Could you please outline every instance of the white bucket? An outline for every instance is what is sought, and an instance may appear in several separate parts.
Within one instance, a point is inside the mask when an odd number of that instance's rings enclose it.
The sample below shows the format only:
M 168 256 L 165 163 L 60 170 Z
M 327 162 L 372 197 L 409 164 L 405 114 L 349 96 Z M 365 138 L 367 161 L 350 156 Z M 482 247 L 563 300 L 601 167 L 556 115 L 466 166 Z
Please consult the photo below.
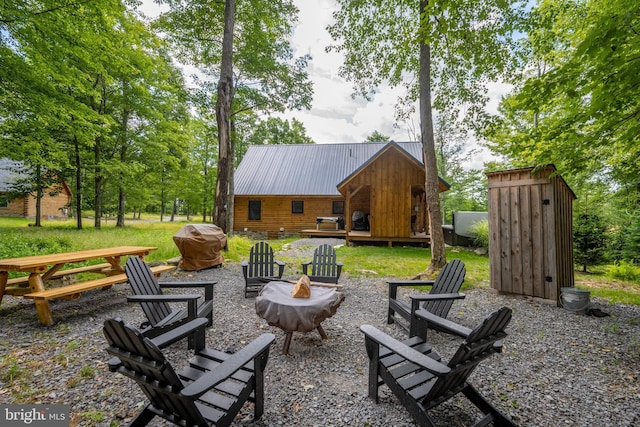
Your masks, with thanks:
M 590 291 L 583 290 L 572 287 L 564 287 L 560 289 L 561 291 L 561 305 L 566 309 L 573 312 L 582 313 L 586 313 L 590 305 Z

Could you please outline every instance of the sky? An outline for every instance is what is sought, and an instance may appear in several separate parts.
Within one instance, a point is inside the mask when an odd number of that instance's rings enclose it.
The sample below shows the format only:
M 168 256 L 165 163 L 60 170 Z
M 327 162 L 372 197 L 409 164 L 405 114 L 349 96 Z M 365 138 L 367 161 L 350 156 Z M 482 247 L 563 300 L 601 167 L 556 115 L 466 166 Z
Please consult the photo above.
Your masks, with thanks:
M 417 115 L 408 123 L 402 123 L 395 127 L 394 108 L 398 97 L 404 95 L 403 88 L 380 87 L 370 102 L 361 97 L 352 97 L 353 86 L 338 75 L 342 60 L 341 54 L 335 52 L 327 53 L 324 49 L 333 42 L 325 27 L 332 22 L 332 13 L 337 7 L 334 0 L 292 0 L 299 9 L 298 23 L 295 27 L 291 42 L 295 58 L 309 53 L 312 59 L 309 63 L 309 76 L 315 87 L 311 110 L 293 111 L 277 115 L 284 119 L 295 119 L 303 123 L 307 133 L 316 143 L 343 143 L 362 142 L 376 130 L 396 141 L 406 141 L 413 140 L 419 126 Z M 489 89 L 492 100 L 486 108 L 495 113 L 501 96 L 507 93 L 508 86 L 501 84 L 494 84 Z M 479 155 L 475 155 L 465 163 L 465 168 L 482 168 L 482 162 L 493 159 L 486 149 L 482 149 Z M 150 0 L 144 0 L 142 9 L 145 14 L 152 16 L 158 13 L 159 7 Z M 476 141 L 469 141 L 467 149 L 478 148 Z

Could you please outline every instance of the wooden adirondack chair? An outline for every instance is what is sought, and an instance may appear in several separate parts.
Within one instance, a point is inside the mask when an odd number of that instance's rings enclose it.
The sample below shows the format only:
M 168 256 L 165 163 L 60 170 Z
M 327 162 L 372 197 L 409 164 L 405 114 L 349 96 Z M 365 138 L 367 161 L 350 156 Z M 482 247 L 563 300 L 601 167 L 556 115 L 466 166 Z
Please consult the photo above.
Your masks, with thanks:
M 283 274 L 285 265 L 282 261 L 274 260 L 274 252 L 267 242 L 258 242 L 251 248 L 248 261 L 243 261 L 241 264 L 243 274 L 245 281 L 245 299 L 250 294 L 257 294 L 268 281 L 280 279 Z
M 128 302 L 139 302 L 147 319 L 140 327 L 146 337 L 155 337 L 198 317 L 206 317 L 208 326 L 212 326 L 213 298 L 213 288 L 217 281 L 201 282 L 159 282 L 156 278 L 147 264 L 140 257 L 131 257 L 126 262 L 125 269 L 128 280 L 134 295 L 127 297 Z M 204 301 L 199 293 L 188 294 L 164 294 L 162 288 L 199 288 L 204 288 L 205 296 Z M 169 302 L 187 302 L 187 307 L 177 310 L 172 309 Z
M 302 263 L 303 273 L 309 277 L 311 281 L 337 284 L 344 264 L 337 262 L 335 249 L 330 244 L 324 244 L 317 247 L 314 251 L 313 260 Z M 308 272 L 308 267 L 311 266 L 311 272 Z
M 411 320 L 417 308 L 422 308 L 442 318 L 446 318 L 455 299 L 465 298 L 465 294 L 459 292 L 466 274 L 465 264 L 460 259 L 455 259 L 446 264 L 442 269 L 434 281 L 409 280 L 405 281 L 389 281 L 389 299 L 387 324 L 396 323 L 409 332 L 411 328 Z M 402 286 L 431 286 L 430 294 L 423 295 L 411 295 L 409 304 L 397 298 L 397 289 Z M 434 330 L 438 327 L 434 325 Z
M 107 352 L 114 356 L 108 363 L 110 371 L 120 373 L 136 381 L 150 401 L 129 425 L 134 426 L 147 425 L 155 416 L 159 416 L 177 425 L 200 426 L 229 426 L 246 401 L 254 402 L 254 417 L 256 421 L 262 416 L 264 408 L 264 385 L 263 374 L 268 360 L 270 344 L 275 340 L 274 334 L 263 334 L 233 355 L 206 348 L 197 349 L 195 356 L 189 360 L 189 366 L 177 373 L 154 342 L 118 319 L 109 319 L 104 324 L 103 332 L 109 344 Z
M 483 417 L 474 426 L 483 426 L 492 422 L 498 426 L 516 426 L 513 422 L 483 397 L 467 380 L 480 362 L 497 352 L 501 351 L 502 341 L 506 335 L 504 331 L 511 319 L 511 309 L 504 307 L 490 315 L 472 331 L 458 326 L 457 331 L 466 330 L 466 336 L 464 341 L 447 364 L 441 363 L 439 355 L 424 340 L 417 336 L 403 342 L 398 341 L 370 325 L 361 326 L 369 359 L 369 378 L 368 395 L 378 403 L 378 386 L 385 383 L 401 402 L 419 426 L 435 426 L 427 411 L 462 392 L 482 413 Z M 445 320 L 425 310 L 417 310 L 416 317 L 431 324 Z M 453 323 L 446 321 L 440 326 L 444 328 Z

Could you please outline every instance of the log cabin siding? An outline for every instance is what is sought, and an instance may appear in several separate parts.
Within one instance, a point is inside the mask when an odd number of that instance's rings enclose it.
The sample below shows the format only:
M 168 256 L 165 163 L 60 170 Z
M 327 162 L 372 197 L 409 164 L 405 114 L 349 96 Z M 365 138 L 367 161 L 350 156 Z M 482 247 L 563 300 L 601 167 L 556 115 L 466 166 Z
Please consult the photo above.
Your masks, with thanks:
M 300 232 L 305 229 L 316 229 L 316 217 L 322 217 L 345 216 L 332 213 L 334 201 L 344 201 L 344 198 L 333 196 L 329 197 L 317 196 L 261 196 L 236 196 L 234 207 L 234 231 L 242 231 L 246 228 L 250 231 L 277 233 L 282 227 L 287 232 Z M 248 204 L 250 200 L 261 200 L 261 220 L 249 220 Z M 292 213 L 292 201 L 304 201 L 304 210 L 302 214 Z M 322 224 L 323 227 L 334 227 L 333 223 Z

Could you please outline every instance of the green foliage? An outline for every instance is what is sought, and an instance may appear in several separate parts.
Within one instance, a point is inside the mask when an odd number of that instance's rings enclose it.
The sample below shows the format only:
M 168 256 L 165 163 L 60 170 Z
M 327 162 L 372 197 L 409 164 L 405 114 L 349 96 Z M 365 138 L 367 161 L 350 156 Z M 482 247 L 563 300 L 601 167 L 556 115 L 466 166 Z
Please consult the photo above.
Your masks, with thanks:
M 542 0 L 534 7 L 526 44 L 529 52 L 530 66 L 525 68 L 513 94 L 501 103 L 499 118 L 488 136 L 497 152 L 519 162 L 536 165 L 552 163 L 565 174 L 573 176 L 575 182 L 592 181 L 596 179 L 611 180 L 622 186 L 635 186 L 640 180 L 640 169 L 637 162 L 640 152 L 640 122 L 636 119 L 640 106 L 640 87 L 637 83 L 637 59 L 640 54 L 637 29 L 640 25 L 640 3 L 634 0 L 587 1 Z
M 606 274 L 608 278 L 615 279 L 630 282 L 636 282 L 640 281 L 640 268 L 623 260 L 609 267 Z
M 621 251 L 620 252 L 621 258 L 636 264 L 640 261 L 640 210 L 634 215 L 630 216 L 628 225 L 624 230 L 624 237 Z
M 489 227 L 488 220 L 485 219 L 472 224 L 469 230 L 474 237 L 474 244 L 479 247 L 488 248 L 489 244 Z
M 574 222 L 573 238 L 574 240 L 574 255 L 576 264 L 581 265 L 585 273 L 589 265 L 597 264 L 604 259 L 604 250 L 606 246 L 606 228 L 599 215 L 590 213 L 579 214 Z
M 275 117 L 270 117 L 254 124 L 243 141 L 242 146 L 237 148 L 237 156 L 240 160 L 246 151 L 247 146 L 251 145 L 284 144 L 314 144 L 313 139 L 306 134 L 306 130 L 303 123 L 294 118 L 291 122 Z
M 12 258 L 26 256 L 59 252 L 65 252 L 71 250 L 72 244 L 70 237 L 63 236 L 47 237 L 41 237 L 37 236 L 29 237 L 19 232 L 3 232 L 2 242 L 0 245 L 0 258 Z
M 385 135 L 380 132 L 376 130 L 371 134 L 368 136 L 364 142 L 369 142 L 373 143 L 380 142 L 388 142 L 390 141 L 390 137 Z

